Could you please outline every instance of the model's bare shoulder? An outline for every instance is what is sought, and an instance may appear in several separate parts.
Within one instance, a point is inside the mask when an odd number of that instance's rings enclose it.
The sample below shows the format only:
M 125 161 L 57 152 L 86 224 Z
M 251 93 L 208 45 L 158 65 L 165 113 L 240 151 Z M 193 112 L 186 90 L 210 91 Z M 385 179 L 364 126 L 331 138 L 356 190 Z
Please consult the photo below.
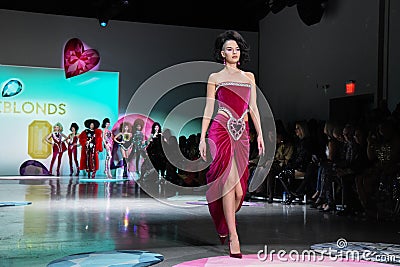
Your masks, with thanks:
M 255 80 L 255 75 L 251 72 L 244 72 L 244 73 L 248 78 L 254 82 Z
M 208 82 L 209 83 L 216 85 L 215 84 L 217 83 L 218 79 L 218 73 L 212 73 L 209 75 Z

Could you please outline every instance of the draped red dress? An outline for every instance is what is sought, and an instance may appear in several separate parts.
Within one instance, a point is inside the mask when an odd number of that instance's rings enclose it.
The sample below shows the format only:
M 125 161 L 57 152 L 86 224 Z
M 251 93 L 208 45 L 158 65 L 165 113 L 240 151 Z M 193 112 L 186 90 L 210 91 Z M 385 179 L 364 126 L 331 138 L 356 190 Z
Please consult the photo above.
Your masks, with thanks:
M 212 158 L 212 162 L 206 174 L 208 188 L 206 194 L 207 201 L 210 214 L 213 220 L 218 234 L 222 236 L 228 235 L 228 227 L 225 219 L 222 202 L 222 197 L 227 193 L 240 181 L 243 194 L 240 204 L 237 210 L 238 211 L 242 205 L 247 188 L 247 183 L 249 175 L 248 169 L 249 151 L 249 129 L 248 122 L 243 120 L 244 116 L 248 110 L 248 105 L 250 98 L 251 84 L 247 83 L 229 82 L 218 83 L 216 90 L 216 100 L 218 101 L 219 109 L 223 109 L 229 116 L 218 113 L 211 122 L 208 132 L 208 142 Z M 236 179 L 233 183 L 227 182 L 233 162 L 236 162 L 237 172 Z

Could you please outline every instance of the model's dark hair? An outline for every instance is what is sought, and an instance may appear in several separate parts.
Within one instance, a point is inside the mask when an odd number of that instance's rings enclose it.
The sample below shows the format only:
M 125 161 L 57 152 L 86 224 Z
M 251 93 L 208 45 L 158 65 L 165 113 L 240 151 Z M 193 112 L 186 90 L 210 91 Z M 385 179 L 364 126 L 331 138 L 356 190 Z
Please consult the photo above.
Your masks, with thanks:
M 161 133 L 162 132 L 160 123 L 156 122 L 154 122 L 152 126 L 151 134 L 154 134 L 155 132 L 155 126 L 158 126 L 159 128 L 159 133 Z
M 106 123 L 110 123 L 110 122 L 109 118 L 104 118 L 102 123 L 101 128 L 105 128 L 106 127 Z
M 249 49 L 250 49 L 247 43 L 244 39 L 237 31 L 232 30 L 228 30 L 218 35 L 218 36 L 215 42 L 214 53 L 214 57 L 217 62 L 222 63 L 224 62 L 224 59 L 221 54 L 222 48 L 226 41 L 231 40 L 236 41 L 240 49 L 240 57 L 239 61 L 241 65 L 242 64 L 249 61 L 250 60 Z
M 73 122 L 70 127 L 70 131 L 72 131 L 72 128 L 75 128 L 76 134 L 78 132 L 79 128 L 78 124 L 74 122 Z

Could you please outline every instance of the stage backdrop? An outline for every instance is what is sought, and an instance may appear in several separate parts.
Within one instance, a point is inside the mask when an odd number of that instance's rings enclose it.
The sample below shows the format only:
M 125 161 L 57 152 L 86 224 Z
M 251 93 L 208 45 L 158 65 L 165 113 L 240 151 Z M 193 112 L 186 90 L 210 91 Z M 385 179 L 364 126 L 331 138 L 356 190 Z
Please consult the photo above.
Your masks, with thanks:
M 85 129 L 84 121 L 90 117 L 101 121 L 106 117 L 110 118 L 111 126 L 118 120 L 118 104 L 119 72 L 108 72 L 92 71 L 67 79 L 63 69 L 11 66 L 0 65 L 0 89 L 2 93 L 0 101 L 0 120 L 1 124 L 0 139 L 1 148 L 0 159 L 0 175 L 19 175 L 20 164 L 28 160 L 37 160 L 49 168 L 52 152 L 52 147 L 43 140 L 52 130 L 52 126 L 59 121 L 63 126 L 65 136 L 70 133 L 69 129 L 72 122 L 77 122 L 80 132 Z M 64 152 L 61 167 L 61 175 L 69 175 L 68 153 Z M 99 174 L 105 169 L 102 163 Z M 57 160 L 53 169 L 54 174 L 56 169 Z M 78 148 L 78 161 L 81 149 Z

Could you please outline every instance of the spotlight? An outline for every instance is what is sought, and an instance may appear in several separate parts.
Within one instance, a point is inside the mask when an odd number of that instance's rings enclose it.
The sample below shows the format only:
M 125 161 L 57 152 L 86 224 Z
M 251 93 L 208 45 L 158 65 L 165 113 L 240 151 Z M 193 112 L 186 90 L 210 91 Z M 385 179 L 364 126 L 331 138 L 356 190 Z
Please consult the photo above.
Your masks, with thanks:
M 101 27 L 106 27 L 108 23 L 108 20 L 104 19 L 100 20 L 99 21 Z

